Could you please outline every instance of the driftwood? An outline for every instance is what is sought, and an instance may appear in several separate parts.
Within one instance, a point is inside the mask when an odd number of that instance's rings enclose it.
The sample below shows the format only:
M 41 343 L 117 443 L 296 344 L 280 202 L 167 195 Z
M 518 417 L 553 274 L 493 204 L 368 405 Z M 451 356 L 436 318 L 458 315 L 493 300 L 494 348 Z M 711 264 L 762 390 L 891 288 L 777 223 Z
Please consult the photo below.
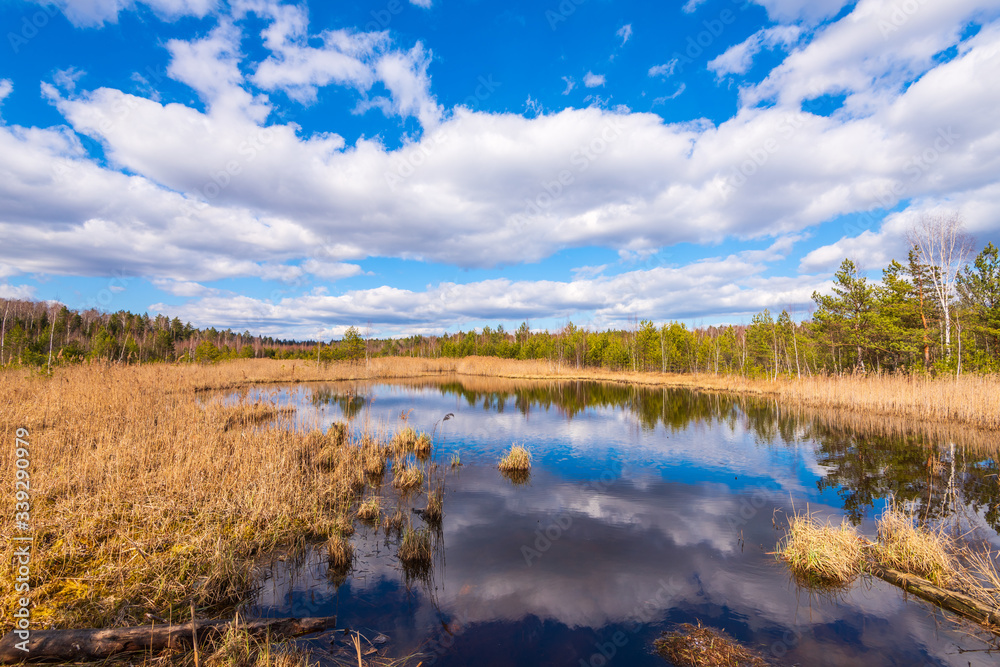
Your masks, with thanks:
M 1000 633 L 1000 610 L 987 606 L 964 594 L 943 589 L 920 577 L 893 569 L 872 565 L 870 571 L 874 575 L 901 588 L 906 592 L 917 596 L 963 617 L 988 626 L 991 631 Z
M 198 642 L 223 635 L 234 623 L 230 620 L 200 620 L 183 624 L 164 624 L 125 628 L 61 630 L 34 630 L 30 632 L 26 652 L 14 646 L 23 641 L 13 630 L 0 640 L 0 664 L 18 664 L 24 662 L 82 662 L 102 660 L 119 653 L 140 652 L 157 652 L 170 648 L 191 649 L 193 633 L 197 633 Z M 317 632 L 336 625 L 336 617 L 288 618 L 266 619 L 239 622 L 236 628 L 254 635 L 293 636 Z

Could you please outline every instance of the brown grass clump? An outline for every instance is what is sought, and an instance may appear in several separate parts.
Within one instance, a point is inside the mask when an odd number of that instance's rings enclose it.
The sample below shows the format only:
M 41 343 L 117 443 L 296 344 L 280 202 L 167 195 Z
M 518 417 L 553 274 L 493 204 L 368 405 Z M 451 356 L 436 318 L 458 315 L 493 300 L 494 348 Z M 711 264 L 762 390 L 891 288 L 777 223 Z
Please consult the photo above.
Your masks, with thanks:
M 413 451 L 420 457 L 425 457 L 429 455 L 431 451 L 431 439 L 429 435 L 425 433 L 420 433 L 413 445 Z
M 400 490 L 407 491 L 418 488 L 423 484 L 424 478 L 423 471 L 418 467 L 406 464 L 402 464 L 395 468 L 393 478 L 393 485 Z
M 295 414 L 295 409 L 290 407 L 279 408 L 270 403 L 260 402 L 249 402 L 241 401 L 237 404 L 232 406 L 221 406 L 216 408 L 215 413 L 217 418 L 221 421 L 223 430 L 246 428 L 278 420 L 282 418 L 286 419 Z
M 949 552 L 954 550 L 951 539 L 939 531 L 933 532 L 925 528 L 915 526 L 913 517 L 894 505 L 889 505 L 877 522 L 877 541 L 872 547 L 873 556 L 881 565 L 922 577 L 939 586 L 947 586 L 956 576 L 955 563 Z
M 408 453 L 412 451 L 418 436 L 416 431 L 411 427 L 408 426 L 396 432 L 392 439 L 392 445 L 397 453 Z
M 967 548 L 961 553 L 964 566 L 957 569 L 957 584 L 960 589 L 987 606 L 1000 609 L 1000 573 L 997 569 L 997 562 L 992 552 L 987 548 L 978 550 Z
M 422 516 L 429 525 L 436 526 L 441 524 L 443 517 L 443 488 L 439 487 L 428 494 L 426 507 Z
M 334 535 L 327 541 L 327 551 L 328 561 L 332 569 L 341 570 L 347 570 L 351 567 L 354 557 L 353 547 L 347 539 L 340 535 Z
M 530 453 L 525 447 L 518 445 L 513 445 L 499 463 L 499 469 L 504 472 L 525 472 L 530 470 L 531 466 L 531 457 Z
M 431 535 L 427 530 L 417 530 L 408 527 L 403 533 L 399 548 L 398 557 L 404 565 L 412 567 L 430 567 L 432 560 Z
M 402 510 L 402 509 L 397 508 L 393 514 L 386 514 L 384 525 L 384 529 L 387 536 L 393 533 L 400 534 L 406 521 L 406 516 Z
M 787 565 L 792 573 L 802 582 L 815 587 L 836 587 L 848 585 L 863 569 L 863 542 L 856 530 L 845 521 L 838 527 L 819 523 L 811 513 L 790 517 L 788 531 L 778 548 L 777 554 Z
M 366 523 L 372 524 L 377 522 L 381 515 L 381 500 L 379 496 L 371 496 L 360 505 L 357 512 L 358 519 Z
M 763 657 L 738 643 L 721 632 L 704 627 L 699 620 L 697 626 L 687 623 L 680 625 L 677 631 L 670 633 L 663 633 L 660 638 L 654 641 L 654 648 L 660 656 L 680 667 L 767 667 L 768 663 Z
M 331 425 L 327 431 L 326 436 L 333 445 L 337 446 L 341 446 L 347 443 L 350 433 L 349 426 L 346 422 L 338 421 Z

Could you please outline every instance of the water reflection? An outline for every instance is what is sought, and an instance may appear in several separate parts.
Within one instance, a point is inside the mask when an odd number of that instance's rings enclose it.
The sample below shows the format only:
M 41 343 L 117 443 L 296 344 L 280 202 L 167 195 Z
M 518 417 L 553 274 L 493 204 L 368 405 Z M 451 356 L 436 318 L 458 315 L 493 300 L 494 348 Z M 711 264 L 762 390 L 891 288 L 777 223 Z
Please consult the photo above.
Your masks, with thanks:
M 309 398 L 314 388 L 284 389 L 277 399 L 299 405 L 302 420 L 395 425 L 401 411 L 412 409 L 407 424 L 429 433 L 437 425 L 431 463 L 461 452 L 462 468 L 446 468 L 443 521 L 434 539 L 434 568 L 418 579 L 402 575 L 394 536 L 361 525 L 353 540 L 360 561 L 345 582 L 331 586 L 321 552 L 294 566 L 278 567 L 258 601 L 260 614 L 339 614 L 343 625 L 389 635 L 394 655 L 424 651 L 424 665 L 592 664 L 665 665 L 649 651 L 652 640 L 674 624 L 698 619 L 762 650 L 774 664 L 832 665 L 849 664 L 993 664 L 983 653 L 958 654 L 955 647 L 982 648 L 939 613 L 878 580 L 857 585 L 837 599 L 811 597 L 797 588 L 771 554 L 785 513 L 794 505 L 834 517 L 847 516 L 870 532 L 873 512 L 891 495 L 911 503 L 928 518 L 959 518 L 996 536 L 998 498 L 995 461 L 978 442 L 930 448 L 933 432 L 900 433 L 892 423 L 846 424 L 829 414 L 786 410 L 772 402 L 672 390 L 591 384 L 503 383 L 482 380 L 469 382 L 325 385 L 321 410 Z M 500 475 L 495 463 L 512 442 L 527 444 L 535 460 L 529 481 L 519 486 Z M 363 408 L 348 415 L 337 396 L 365 396 Z

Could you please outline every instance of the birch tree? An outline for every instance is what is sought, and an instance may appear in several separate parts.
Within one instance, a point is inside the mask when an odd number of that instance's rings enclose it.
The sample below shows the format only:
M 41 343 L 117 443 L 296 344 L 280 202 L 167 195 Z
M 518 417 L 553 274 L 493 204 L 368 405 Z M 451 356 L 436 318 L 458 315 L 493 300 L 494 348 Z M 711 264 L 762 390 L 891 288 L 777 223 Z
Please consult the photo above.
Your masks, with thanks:
M 972 239 L 965 233 L 963 218 L 957 213 L 935 215 L 927 214 L 920 217 L 909 231 L 908 240 L 917 250 L 923 262 L 931 267 L 930 278 L 934 296 L 940 306 L 943 317 L 944 343 L 946 353 L 950 358 L 951 334 L 952 300 L 955 290 L 957 277 L 973 248 Z

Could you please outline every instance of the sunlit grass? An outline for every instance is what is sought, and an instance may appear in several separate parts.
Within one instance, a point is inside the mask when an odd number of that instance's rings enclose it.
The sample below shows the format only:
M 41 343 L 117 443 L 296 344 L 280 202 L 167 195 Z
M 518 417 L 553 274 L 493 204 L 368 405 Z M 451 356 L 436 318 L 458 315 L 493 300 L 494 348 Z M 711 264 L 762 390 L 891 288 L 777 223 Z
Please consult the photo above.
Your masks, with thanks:
M 820 587 L 837 587 L 849 584 L 863 569 L 862 541 L 856 530 L 845 521 L 836 527 L 828 523 L 821 524 L 814 515 L 809 513 L 790 517 L 787 534 L 779 545 L 777 554 L 787 565 L 790 571 L 801 581 Z
M 513 445 L 504 456 L 499 463 L 499 469 L 504 472 L 528 472 L 531 468 L 531 456 L 529 451 L 524 447 L 520 445 Z

